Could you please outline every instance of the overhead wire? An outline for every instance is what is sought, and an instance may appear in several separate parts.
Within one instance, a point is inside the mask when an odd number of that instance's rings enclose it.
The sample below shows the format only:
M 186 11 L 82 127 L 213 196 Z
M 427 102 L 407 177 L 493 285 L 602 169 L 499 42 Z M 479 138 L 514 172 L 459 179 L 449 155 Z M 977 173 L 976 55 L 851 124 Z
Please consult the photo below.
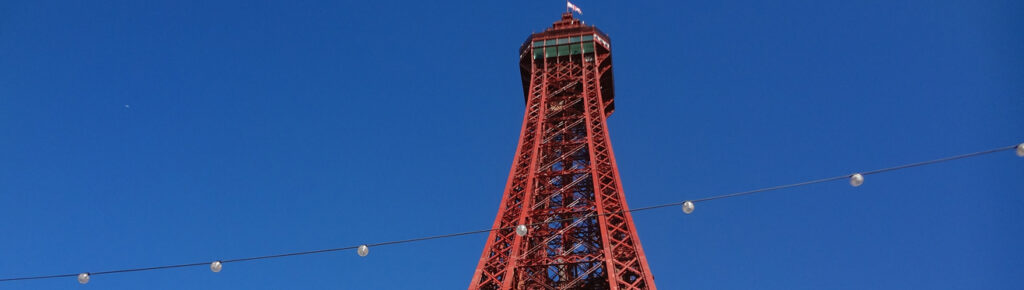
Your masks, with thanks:
M 682 205 L 688 202 L 695 203 L 742 196 L 803 186 L 845 179 L 857 174 L 864 175 L 870 175 L 951 161 L 961 159 L 973 157 L 1009 150 L 1017 148 L 1017 155 L 1024 156 L 1024 143 L 925 161 L 905 164 L 891 167 L 812 180 L 739 192 L 730 193 L 683 201 L 667 203 L 598 214 L 592 211 L 581 217 L 572 217 L 548 220 L 525 225 L 533 226 L 578 219 L 578 222 L 589 218 L 631 212 L 637 212 Z M 509 227 L 493 228 L 398 240 L 373 243 L 357 246 L 352 246 L 268 255 L 209 261 L 147 267 L 129 268 L 105 271 L 19 277 L 9 278 L 0 278 L 0 282 L 5 282 L 46 279 L 73 277 L 83 275 L 89 276 L 122 273 L 158 270 L 209 265 L 213 262 L 228 263 L 270 259 L 357 249 L 363 246 L 371 247 L 409 243 L 484 233 L 501 230 L 515 230 L 516 226 Z M 88 277 L 84 280 L 88 281 Z

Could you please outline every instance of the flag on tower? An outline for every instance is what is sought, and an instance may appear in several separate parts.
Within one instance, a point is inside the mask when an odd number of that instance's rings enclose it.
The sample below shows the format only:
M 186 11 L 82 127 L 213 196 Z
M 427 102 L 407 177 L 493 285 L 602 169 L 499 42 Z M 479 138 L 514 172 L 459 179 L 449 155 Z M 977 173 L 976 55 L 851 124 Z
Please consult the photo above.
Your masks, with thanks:
M 582 12 L 580 8 L 568 1 L 567 2 L 567 9 L 574 11 L 579 14 L 582 14 Z

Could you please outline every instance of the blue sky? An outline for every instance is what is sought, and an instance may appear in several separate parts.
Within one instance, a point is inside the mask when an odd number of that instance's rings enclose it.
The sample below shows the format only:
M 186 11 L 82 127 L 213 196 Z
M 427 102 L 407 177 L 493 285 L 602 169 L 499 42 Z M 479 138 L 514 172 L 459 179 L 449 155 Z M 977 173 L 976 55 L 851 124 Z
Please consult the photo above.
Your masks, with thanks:
M 284 2 L 222 1 L 4 1 L 0 9 L 0 277 L 71 273 L 213 260 L 345 246 L 486 228 L 492 225 L 515 148 L 523 110 L 516 49 L 529 33 L 547 28 L 565 9 L 561 1 L 357 1 Z M 1010 1 L 579 1 L 586 23 L 596 25 L 613 38 L 617 107 L 609 126 L 629 205 L 639 207 L 874 169 L 1024 142 L 1024 3 Z M 1024 159 L 1004 153 L 872 176 L 858 189 L 839 182 L 698 204 L 694 214 L 684 215 L 676 208 L 638 212 L 633 219 L 660 289 L 1016 289 L 1024 272 L 1024 178 Z M 352 251 L 231 264 L 215 275 L 205 267 L 97 276 L 85 286 L 70 278 L 4 283 L 1 289 L 463 289 L 468 285 L 487 237 L 479 235 L 373 248 L 365 259 Z

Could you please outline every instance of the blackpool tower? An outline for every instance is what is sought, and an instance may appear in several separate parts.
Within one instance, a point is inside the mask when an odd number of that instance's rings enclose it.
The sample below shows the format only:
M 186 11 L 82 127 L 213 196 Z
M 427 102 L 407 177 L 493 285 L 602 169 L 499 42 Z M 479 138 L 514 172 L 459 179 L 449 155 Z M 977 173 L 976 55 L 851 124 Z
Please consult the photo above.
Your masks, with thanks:
M 544 32 L 532 34 L 520 48 L 520 66 L 526 109 L 519 141 L 511 170 L 495 222 L 471 282 L 469 289 L 656 289 L 650 270 L 625 200 L 605 120 L 615 110 L 610 38 L 595 27 L 585 25 L 570 13 L 566 13 Z

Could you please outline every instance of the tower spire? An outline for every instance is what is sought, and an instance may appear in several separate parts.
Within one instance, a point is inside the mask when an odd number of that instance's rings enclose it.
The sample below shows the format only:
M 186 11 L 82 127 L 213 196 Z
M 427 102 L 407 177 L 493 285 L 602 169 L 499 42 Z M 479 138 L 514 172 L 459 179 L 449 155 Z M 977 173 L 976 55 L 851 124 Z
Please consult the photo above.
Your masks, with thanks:
M 502 200 L 493 227 L 470 285 L 469 289 L 656 289 L 650 270 L 625 200 L 606 124 L 607 118 L 614 110 L 614 92 L 609 38 L 594 26 L 585 26 L 568 11 L 547 30 L 532 35 L 522 46 L 520 64 L 526 107 L 520 138 Z

